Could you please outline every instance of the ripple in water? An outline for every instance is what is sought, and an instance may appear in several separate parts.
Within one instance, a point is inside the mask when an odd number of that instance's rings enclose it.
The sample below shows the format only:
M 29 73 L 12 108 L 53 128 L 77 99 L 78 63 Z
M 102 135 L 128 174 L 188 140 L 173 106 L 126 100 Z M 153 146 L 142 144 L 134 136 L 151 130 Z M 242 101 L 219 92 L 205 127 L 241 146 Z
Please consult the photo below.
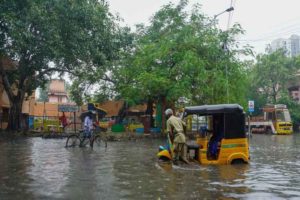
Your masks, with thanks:
M 154 139 L 145 139 L 134 141 L 110 142 L 107 149 L 101 148 L 64 148 L 65 140 L 33 138 L 27 139 L 1 140 L 0 151 L 0 161 L 5 164 L 0 165 L 0 199 L 128 199 L 296 199 L 300 198 L 300 181 L 298 177 L 300 164 L 298 151 L 300 135 L 288 136 L 253 135 L 250 142 L 251 161 L 249 165 L 232 165 L 216 166 L 182 165 L 176 166 L 157 164 L 156 155 L 159 145 L 164 144 L 164 140 Z

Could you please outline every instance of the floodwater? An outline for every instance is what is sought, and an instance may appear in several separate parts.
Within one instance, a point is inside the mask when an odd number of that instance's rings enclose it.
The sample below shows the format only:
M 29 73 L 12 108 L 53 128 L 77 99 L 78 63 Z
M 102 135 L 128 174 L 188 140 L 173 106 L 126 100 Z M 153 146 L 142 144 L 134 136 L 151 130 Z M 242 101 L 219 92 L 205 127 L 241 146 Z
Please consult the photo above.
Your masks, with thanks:
M 300 134 L 295 134 L 290 136 L 262 135 L 253 135 L 250 142 L 251 163 L 247 165 L 209 166 L 194 166 L 190 167 L 182 166 L 178 167 L 162 166 L 156 163 L 156 155 L 159 145 L 163 144 L 165 140 L 157 139 L 142 139 L 135 141 L 128 141 L 110 142 L 107 149 L 101 148 L 68 148 L 64 148 L 65 139 L 20 138 L 16 139 L 0 139 L 0 199 L 131 199 L 238 199 L 300 199 L 300 157 L 299 153 L 300 143 Z

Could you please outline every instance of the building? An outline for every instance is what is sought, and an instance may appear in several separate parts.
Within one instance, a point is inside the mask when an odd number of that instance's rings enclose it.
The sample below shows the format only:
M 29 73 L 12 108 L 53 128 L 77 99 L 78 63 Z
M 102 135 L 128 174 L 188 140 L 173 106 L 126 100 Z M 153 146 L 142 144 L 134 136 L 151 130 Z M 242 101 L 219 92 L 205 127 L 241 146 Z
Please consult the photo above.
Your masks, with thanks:
M 296 35 L 291 35 L 290 38 L 286 39 L 280 38 L 272 41 L 271 44 L 267 45 L 266 51 L 269 53 L 271 53 L 279 49 L 283 49 L 286 53 L 287 56 L 291 57 L 296 56 L 300 54 L 300 36 Z
M 55 79 L 51 80 L 48 93 L 48 98 L 50 103 L 68 103 L 68 97 L 65 86 L 65 81 L 61 79 Z
M 289 48 L 290 55 L 288 56 L 294 57 L 292 56 L 296 56 L 300 54 L 300 36 L 296 35 L 293 35 L 289 38 L 288 43 L 289 44 L 287 44 Z
M 49 127 L 55 127 L 56 131 L 60 125 L 59 118 L 63 115 L 65 115 L 69 124 L 67 128 L 71 131 L 78 130 L 81 128 L 81 122 L 79 117 L 81 113 L 81 111 L 79 108 L 76 112 L 72 111 L 63 111 L 59 108 L 64 107 L 78 107 L 74 102 L 70 102 L 66 90 L 66 85 L 64 80 L 60 79 L 52 79 L 49 85 L 48 94 L 48 102 L 35 102 L 31 108 L 32 112 L 30 112 L 32 117 L 34 121 L 31 127 L 38 131 L 43 129 L 47 131 L 50 130 Z

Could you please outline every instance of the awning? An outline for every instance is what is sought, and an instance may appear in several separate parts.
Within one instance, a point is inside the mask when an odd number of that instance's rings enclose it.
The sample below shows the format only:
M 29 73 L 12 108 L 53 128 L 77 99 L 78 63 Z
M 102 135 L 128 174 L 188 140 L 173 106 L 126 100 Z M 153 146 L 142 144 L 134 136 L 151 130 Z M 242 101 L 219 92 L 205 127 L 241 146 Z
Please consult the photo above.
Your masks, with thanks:
M 104 117 L 107 113 L 107 111 L 97 106 L 93 103 L 88 103 L 88 111 L 95 111 L 98 115 L 100 117 Z

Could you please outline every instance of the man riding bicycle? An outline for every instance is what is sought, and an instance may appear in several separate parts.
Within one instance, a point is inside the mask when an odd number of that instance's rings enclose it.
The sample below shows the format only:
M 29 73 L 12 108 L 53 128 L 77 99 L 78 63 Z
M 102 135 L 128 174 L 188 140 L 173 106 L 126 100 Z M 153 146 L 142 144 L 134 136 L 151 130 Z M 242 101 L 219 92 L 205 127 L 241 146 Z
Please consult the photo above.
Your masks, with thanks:
M 91 137 L 91 133 L 93 129 L 93 113 L 90 111 L 86 116 L 84 120 L 84 136 L 85 138 L 89 138 Z
M 83 133 L 82 135 L 72 134 L 69 136 L 66 142 L 66 147 L 76 147 L 74 146 L 84 147 L 89 143 L 92 148 L 95 142 L 96 146 L 100 146 L 100 145 L 106 148 L 107 146 L 107 142 L 106 137 L 103 136 L 99 134 L 100 130 L 96 130 L 98 129 L 100 129 L 99 124 L 96 120 L 94 124 L 94 121 L 96 117 L 96 116 L 95 112 L 91 111 L 87 111 L 89 112 L 82 113 L 80 118 L 83 120 Z M 96 131 L 96 133 L 95 134 L 95 129 Z

